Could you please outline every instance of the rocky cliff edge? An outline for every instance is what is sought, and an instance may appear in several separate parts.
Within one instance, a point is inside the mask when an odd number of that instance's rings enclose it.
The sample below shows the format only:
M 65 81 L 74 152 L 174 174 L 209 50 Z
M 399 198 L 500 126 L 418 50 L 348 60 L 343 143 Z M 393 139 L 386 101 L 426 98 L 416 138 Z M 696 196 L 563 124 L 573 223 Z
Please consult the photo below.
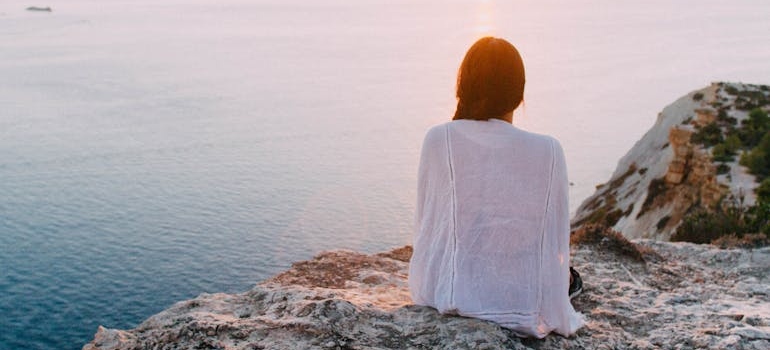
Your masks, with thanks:
M 723 250 L 711 246 L 643 240 L 625 244 L 618 243 L 619 235 L 604 236 L 600 231 L 590 232 L 596 238 L 573 243 L 573 265 L 584 275 L 585 291 L 573 301 L 575 308 L 586 316 L 587 324 L 570 338 L 551 335 L 542 340 L 518 338 L 494 323 L 456 316 L 441 315 L 432 308 L 412 305 L 407 289 L 407 274 L 411 248 L 405 247 L 381 254 L 367 255 L 349 251 L 323 252 L 311 260 L 296 263 L 287 271 L 256 285 L 252 290 L 239 294 L 204 294 L 194 299 L 180 302 L 145 321 L 133 330 L 118 330 L 99 327 L 94 339 L 83 350 L 111 349 L 520 349 L 770 349 L 770 248 L 751 250 Z

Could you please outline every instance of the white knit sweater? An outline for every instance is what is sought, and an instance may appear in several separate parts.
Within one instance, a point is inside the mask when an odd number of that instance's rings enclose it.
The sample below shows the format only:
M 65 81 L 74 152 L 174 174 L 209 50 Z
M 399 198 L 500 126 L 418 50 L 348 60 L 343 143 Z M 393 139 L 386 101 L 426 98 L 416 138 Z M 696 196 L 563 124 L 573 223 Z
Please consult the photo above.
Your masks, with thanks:
M 410 263 L 409 284 L 413 300 L 416 304 L 432 306 L 442 312 L 494 321 L 522 336 L 544 337 L 552 331 L 567 336 L 573 334 L 583 323 L 582 315 L 574 311 L 568 297 L 569 271 L 569 229 L 568 184 L 565 160 L 561 146 L 554 138 L 523 131 L 502 120 L 490 119 L 489 121 L 457 120 L 433 127 L 427 134 L 423 144 L 419 168 L 414 253 Z

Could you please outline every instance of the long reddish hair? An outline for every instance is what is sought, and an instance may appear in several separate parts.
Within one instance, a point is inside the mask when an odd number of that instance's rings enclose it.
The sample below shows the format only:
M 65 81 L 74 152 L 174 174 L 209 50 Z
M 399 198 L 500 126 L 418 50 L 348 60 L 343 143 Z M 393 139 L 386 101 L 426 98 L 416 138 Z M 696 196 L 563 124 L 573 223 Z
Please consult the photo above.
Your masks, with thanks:
M 473 44 L 466 54 L 459 70 L 457 80 L 456 96 L 458 100 L 457 107 L 453 120 L 463 119 L 486 120 L 492 118 L 497 118 L 516 109 L 522 103 L 525 81 L 525 75 L 523 61 L 518 51 L 514 46 L 504 39 L 491 37 L 484 37 Z

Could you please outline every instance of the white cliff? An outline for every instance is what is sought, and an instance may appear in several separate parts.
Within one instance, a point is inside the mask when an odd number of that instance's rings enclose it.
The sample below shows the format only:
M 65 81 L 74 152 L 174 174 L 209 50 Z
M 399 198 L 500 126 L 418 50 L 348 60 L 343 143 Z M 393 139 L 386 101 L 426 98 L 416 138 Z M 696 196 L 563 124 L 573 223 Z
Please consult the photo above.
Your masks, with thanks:
M 723 200 L 739 201 L 741 205 L 753 205 L 755 200 L 754 189 L 758 186 L 754 177 L 738 164 L 739 154 L 731 161 L 725 163 L 725 174 L 718 174 L 717 166 L 712 160 L 711 149 L 692 141 L 691 137 L 701 128 L 715 121 L 719 117 L 738 125 L 749 116 L 744 98 L 737 96 L 744 92 L 763 94 L 765 101 L 770 94 L 766 86 L 731 83 L 713 83 L 708 87 L 689 93 L 663 109 L 653 126 L 619 162 L 616 169 L 608 182 L 598 186 L 596 192 L 580 205 L 572 222 L 574 228 L 587 223 L 598 223 L 608 225 L 630 238 L 646 238 L 667 240 L 680 224 L 683 216 L 696 207 L 711 209 Z

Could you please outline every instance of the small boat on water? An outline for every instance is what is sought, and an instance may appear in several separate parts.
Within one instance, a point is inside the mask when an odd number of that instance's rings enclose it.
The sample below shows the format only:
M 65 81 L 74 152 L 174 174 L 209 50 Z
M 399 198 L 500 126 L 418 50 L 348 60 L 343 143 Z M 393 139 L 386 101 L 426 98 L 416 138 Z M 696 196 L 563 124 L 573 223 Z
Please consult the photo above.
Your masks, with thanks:
M 25 9 L 28 11 L 47 12 L 52 12 L 52 11 L 51 7 L 43 7 L 31 6 Z

